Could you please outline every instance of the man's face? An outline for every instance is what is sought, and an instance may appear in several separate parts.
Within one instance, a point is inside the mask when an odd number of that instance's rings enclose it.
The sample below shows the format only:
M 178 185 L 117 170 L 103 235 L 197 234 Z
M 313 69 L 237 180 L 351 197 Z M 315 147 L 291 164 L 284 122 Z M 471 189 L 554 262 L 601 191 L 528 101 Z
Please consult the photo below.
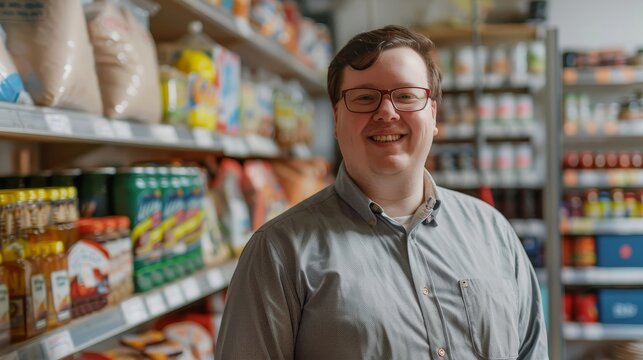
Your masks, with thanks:
M 431 146 L 433 138 L 437 133 L 435 121 L 436 105 L 430 98 L 425 108 L 414 112 L 397 111 L 392 104 L 390 95 L 384 95 L 379 108 L 369 113 L 354 113 L 348 110 L 344 98 L 334 105 L 335 125 L 335 135 L 338 141 L 348 173 L 356 180 L 365 179 L 372 179 L 376 176 L 388 176 L 393 175 L 410 176 L 415 174 L 423 168 Z M 364 70 L 356 70 L 349 66 L 344 69 L 341 90 L 356 88 L 371 88 L 387 90 L 411 86 L 429 88 L 426 65 L 420 56 L 413 49 L 402 47 L 383 51 L 376 62 L 370 67 Z

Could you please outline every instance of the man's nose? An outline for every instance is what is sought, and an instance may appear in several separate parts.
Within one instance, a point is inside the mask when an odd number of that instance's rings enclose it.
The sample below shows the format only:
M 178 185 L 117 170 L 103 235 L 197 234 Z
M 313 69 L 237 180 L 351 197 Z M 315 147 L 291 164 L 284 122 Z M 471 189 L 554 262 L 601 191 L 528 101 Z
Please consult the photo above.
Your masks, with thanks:
M 384 95 L 378 108 L 375 113 L 376 119 L 390 120 L 394 120 L 400 118 L 394 106 L 391 98 L 389 94 Z

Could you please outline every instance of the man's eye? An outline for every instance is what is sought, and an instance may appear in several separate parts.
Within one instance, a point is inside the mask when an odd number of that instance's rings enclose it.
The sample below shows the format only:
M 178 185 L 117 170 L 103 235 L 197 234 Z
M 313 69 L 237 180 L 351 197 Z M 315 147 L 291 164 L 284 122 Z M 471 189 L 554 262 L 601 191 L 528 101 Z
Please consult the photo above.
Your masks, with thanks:
M 371 102 L 375 101 L 375 97 L 371 95 L 359 95 L 361 96 L 357 96 L 352 100 L 355 102 L 365 103 L 366 102 Z
M 410 93 L 403 93 L 397 95 L 396 98 L 397 101 L 406 102 L 410 102 L 418 100 L 419 98 L 416 94 Z

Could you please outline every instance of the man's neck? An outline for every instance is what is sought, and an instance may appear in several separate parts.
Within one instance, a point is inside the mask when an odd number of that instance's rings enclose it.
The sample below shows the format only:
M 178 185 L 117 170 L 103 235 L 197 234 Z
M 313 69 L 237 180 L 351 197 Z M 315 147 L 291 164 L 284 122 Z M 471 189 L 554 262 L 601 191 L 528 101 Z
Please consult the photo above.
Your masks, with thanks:
M 370 181 L 362 179 L 353 179 L 363 192 L 372 200 L 382 207 L 388 216 L 395 217 L 410 215 L 414 213 L 424 200 L 424 176 L 422 171 L 420 174 L 413 176 L 407 176 L 403 177 L 398 175 L 388 178 L 385 176 L 380 176 L 374 181 Z

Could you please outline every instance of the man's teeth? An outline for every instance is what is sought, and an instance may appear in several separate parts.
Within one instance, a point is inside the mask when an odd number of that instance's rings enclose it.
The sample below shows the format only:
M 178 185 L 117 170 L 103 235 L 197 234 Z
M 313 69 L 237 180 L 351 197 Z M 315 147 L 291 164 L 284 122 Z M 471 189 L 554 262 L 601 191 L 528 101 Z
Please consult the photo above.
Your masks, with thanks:
M 378 136 L 372 136 L 372 138 L 374 141 L 381 142 L 391 142 L 396 141 L 401 138 L 401 135 L 380 135 Z

